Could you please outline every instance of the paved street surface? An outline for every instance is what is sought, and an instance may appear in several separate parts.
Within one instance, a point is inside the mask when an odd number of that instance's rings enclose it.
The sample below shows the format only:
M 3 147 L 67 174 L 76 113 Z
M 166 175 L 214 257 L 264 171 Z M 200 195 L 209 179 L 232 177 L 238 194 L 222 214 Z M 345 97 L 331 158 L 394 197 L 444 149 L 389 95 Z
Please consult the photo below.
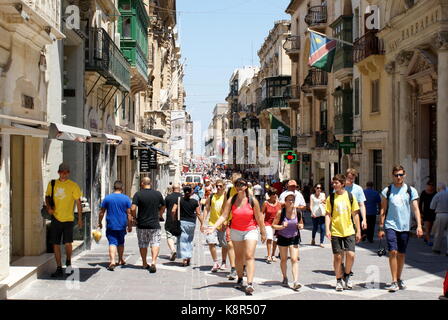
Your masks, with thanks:
M 443 279 L 448 266 L 448 257 L 444 255 L 434 255 L 421 239 L 411 238 L 403 277 L 409 289 L 393 293 L 386 292 L 384 285 L 391 281 L 387 258 L 375 255 L 379 244 L 362 243 L 356 247 L 357 254 L 353 271 L 355 287 L 350 291 L 336 292 L 334 288 L 335 282 L 332 265 L 332 251 L 326 238 L 326 248 L 309 245 L 311 239 L 310 218 L 308 218 L 306 229 L 302 231 L 302 245 L 300 249 L 300 282 L 305 286 L 298 292 L 281 286 L 280 262 L 265 264 L 266 247 L 259 242 L 256 253 L 255 292 L 253 296 L 248 296 L 233 287 L 236 282 L 227 280 L 227 272 L 210 273 L 212 263 L 208 248 L 205 244 L 205 238 L 196 227 L 194 254 L 191 267 L 181 267 L 179 260 L 170 263 L 164 232 L 161 247 L 161 251 L 156 273 L 152 274 L 142 268 L 137 245 L 136 230 L 129 234 L 126 239 L 125 257 L 127 265 L 116 268 L 114 272 L 106 270 L 108 264 L 107 241 L 104 236 L 99 244 L 93 243 L 92 250 L 83 253 L 73 259 L 73 265 L 77 268 L 75 274 L 67 280 L 54 280 L 50 276 L 34 281 L 11 299 L 86 299 L 91 300 L 108 299 L 133 300 L 137 299 L 164 300 L 200 300 L 217 299 L 240 300 L 264 299 L 285 300 L 324 300 L 343 299 L 410 300 L 414 299 L 435 300 L 441 295 Z M 378 279 L 379 288 L 375 288 L 372 279 Z M 292 276 L 288 262 L 290 285 L 292 285 Z

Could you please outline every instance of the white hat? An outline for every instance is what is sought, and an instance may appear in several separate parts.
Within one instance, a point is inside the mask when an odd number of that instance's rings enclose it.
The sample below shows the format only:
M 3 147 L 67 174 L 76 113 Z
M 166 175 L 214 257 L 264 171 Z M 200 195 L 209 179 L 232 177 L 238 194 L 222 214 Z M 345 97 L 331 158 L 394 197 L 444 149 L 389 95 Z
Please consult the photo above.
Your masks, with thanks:
M 295 192 L 291 191 L 287 191 L 284 195 L 283 199 L 286 200 L 287 197 L 292 195 L 295 199 L 296 195 Z

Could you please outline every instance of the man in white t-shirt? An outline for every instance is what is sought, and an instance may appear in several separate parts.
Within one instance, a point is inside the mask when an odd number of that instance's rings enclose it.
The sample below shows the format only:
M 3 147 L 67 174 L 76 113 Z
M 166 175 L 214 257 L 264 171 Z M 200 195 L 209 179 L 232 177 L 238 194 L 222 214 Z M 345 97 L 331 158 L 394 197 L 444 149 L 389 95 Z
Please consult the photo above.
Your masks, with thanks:
M 262 204 L 263 203 L 262 199 L 263 193 L 263 188 L 258 181 L 257 181 L 253 187 L 254 196 L 256 197 L 260 204 Z
M 289 180 L 288 184 L 287 185 L 287 190 L 283 192 L 280 196 L 279 201 L 280 203 L 285 204 L 285 199 L 288 192 L 294 192 L 295 194 L 295 202 L 294 206 L 300 210 L 305 210 L 306 206 L 306 203 L 304 198 L 300 191 L 297 190 L 297 182 L 294 180 Z

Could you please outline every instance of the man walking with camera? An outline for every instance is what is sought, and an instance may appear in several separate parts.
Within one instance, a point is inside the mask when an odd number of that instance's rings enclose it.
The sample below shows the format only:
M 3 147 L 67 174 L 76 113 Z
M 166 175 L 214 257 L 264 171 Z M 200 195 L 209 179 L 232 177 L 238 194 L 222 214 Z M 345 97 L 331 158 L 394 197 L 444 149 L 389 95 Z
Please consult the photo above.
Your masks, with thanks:
M 387 240 L 389 255 L 389 262 L 392 279 L 392 283 L 386 286 L 386 290 L 393 292 L 407 288 L 401 277 L 405 261 L 406 249 L 408 244 L 410 232 L 411 208 L 412 206 L 417 224 L 417 236 L 422 238 L 423 234 L 421 223 L 420 213 L 417 200 L 419 197 L 416 189 L 403 183 L 406 176 L 404 168 L 401 165 L 393 166 L 392 175 L 393 173 L 393 184 L 385 188 L 382 192 L 383 197 L 381 207 L 378 238 L 382 239 L 385 235 Z

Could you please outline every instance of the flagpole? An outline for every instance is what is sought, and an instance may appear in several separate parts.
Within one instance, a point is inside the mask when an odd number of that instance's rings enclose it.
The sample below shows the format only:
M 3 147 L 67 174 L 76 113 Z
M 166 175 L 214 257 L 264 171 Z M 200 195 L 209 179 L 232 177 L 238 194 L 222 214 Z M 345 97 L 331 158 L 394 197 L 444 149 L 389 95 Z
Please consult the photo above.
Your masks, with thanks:
M 333 40 L 341 42 L 347 45 L 354 46 L 354 44 L 340 39 L 334 38 L 322 33 L 316 31 L 309 28 L 307 30 L 310 32 L 312 32 L 327 38 L 331 40 Z

